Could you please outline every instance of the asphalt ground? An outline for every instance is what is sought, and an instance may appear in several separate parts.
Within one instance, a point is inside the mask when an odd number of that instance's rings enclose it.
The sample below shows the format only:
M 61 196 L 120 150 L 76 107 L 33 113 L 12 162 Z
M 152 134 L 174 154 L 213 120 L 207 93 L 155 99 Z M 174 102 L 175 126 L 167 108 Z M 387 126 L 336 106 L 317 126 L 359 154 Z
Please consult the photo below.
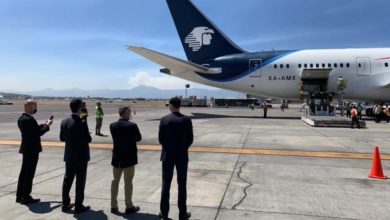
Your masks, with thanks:
M 269 118 L 263 119 L 261 110 L 229 108 L 183 108 L 182 112 L 193 117 L 195 139 L 190 155 L 188 182 L 188 205 L 194 219 L 390 219 L 390 183 L 386 180 L 371 179 L 367 177 L 371 166 L 371 156 L 374 146 L 379 146 L 382 157 L 382 164 L 385 174 L 390 171 L 389 124 L 383 122 L 378 124 L 367 118 L 367 129 L 324 128 L 313 128 L 300 121 L 301 113 L 298 108 L 291 108 L 281 113 L 279 108 L 269 110 Z M 132 120 L 139 125 L 143 138 L 139 146 L 139 163 L 135 170 L 133 202 L 141 207 L 141 213 L 132 215 L 114 215 L 110 213 L 110 184 L 112 176 L 112 167 L 110 166 L 112 141 L 110 136 L 104 137 L 93 136 L 93 140 L 87 180 L 85 204 L 92 206 L 92 211 L 80 215 L 66 214 L 62 213 L 60 208 L 62 179 L 64 174 L 63 145 L 58 139 L 60 121 L 70 114 L 67 103 L 58 103 L 51 105 L 40 105 L 36 117 L 41 123 L 51 115 L 56 117 L 50 132 L 42 137 L 44 149 L 40 156 L 32 196 L 42 198 L 42 203 L 26 206 L 15 203 L 15 191 L 21 163 L 21 155 L 17 153 L 20 137 L 16 122 L 22 110 L 20 105 L 0 107 L 0 219 L 158 219 L 159 203 L 161 188 L 161 164 L 159 160 L 159 148 L 157 137 L 159 119 L 169 112 L 165 107 L 155 107 L 135 106 L 136 113 Z M 103 104 L 105 115 L 102 132 L 109 135 L 109 123 L 117 120 L 117 108 L 128 103 Z M 177 219 L 177 187 L 174 180 L 171 192 L 171 218 Z M 93 105 L 89 102 L 90 117 L 88 122 L 91 132 L 95 125 L 93 117 Z M 121 186 L 119 197 L 120 210 L 124 211 L 123 187 Z

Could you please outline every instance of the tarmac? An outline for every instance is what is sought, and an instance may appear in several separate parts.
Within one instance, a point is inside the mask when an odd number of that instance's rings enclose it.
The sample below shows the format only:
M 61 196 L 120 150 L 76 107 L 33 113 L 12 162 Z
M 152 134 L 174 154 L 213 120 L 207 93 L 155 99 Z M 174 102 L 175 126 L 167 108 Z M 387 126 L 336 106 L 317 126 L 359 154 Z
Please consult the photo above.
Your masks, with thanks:
M 302 112 L 293 106 L 282 113 L 279 108 L 269 109 L 268 118 L 264 119 L 260 109 L 251 110 L 246 108 L 182 108 L 183 113 L 192 116 L 195 138 L 190 154 L 188 178 L 188 209 L 192 214 L 192 219 L 220 220 L 245 219 L 390 219 L 390 184 L 388 180 L 371 179 L 367 177 L 371 167 L 371 159 L 374 146 L 379 146 L 382 158 L 382 164 L 385 174 L 390 171 L 390 125 L 384 122 L 377 124 L 366 117 L 367 129 L 329 128 L 318 128 L 309 126 L 300 120 Z M 61 213 L 61 190 L 64 173 L 63 146 L 58 137 L 60 121 L 69 115 L 68 103 L 52 105 L 40 105 L 36 117 L 39 122 L 43 122 L 52 115 L 56 117 L 50 132 L 42 137 L 44 148 L 39 160 L 32 193 L 33 197 L 41 198 L 42 202 L 26 206 L 15 203 L 15 193 L 22 157 L 18 154 L 20 135 L 16 122 L 22 110 L 22 106 L 0 106 L 0 219 L 142 219 L 151 220 L 158 219 L 161 182 L 160 148 L 157 137 L 159 119 L 168 113 L 168 109 L 161 107 L 135 107 L 136 113 L 132 119 L 139 126 L 143 139 L 139 145 L 139 163 L 136 167 L 134 182 L 133 202 L 142 208 L 140 213 L 131 215 L 120 214 L 116 215 L 110 213 L 110 187 L 112 175 L 111 156 L 112 141 L 110 136 L 104 137 L 93 136 L 85 196 L 85 204 L 91 206 L 92 210 L 80 215 Z M 109 123 L 118 119 L 117 108 L 126 104 L 103 104 L 105 115 L 102 132 L 109 135 Z M 177 198 L 177 186 L 174 179 L 171 191 L 171 219 L 178 219 Z M 119 210 L 124 212 L 123 180 L 119 194 Z M 95 125 L 92 104 L 88 106 L 90 112 L 89 125 L 92 132 Z

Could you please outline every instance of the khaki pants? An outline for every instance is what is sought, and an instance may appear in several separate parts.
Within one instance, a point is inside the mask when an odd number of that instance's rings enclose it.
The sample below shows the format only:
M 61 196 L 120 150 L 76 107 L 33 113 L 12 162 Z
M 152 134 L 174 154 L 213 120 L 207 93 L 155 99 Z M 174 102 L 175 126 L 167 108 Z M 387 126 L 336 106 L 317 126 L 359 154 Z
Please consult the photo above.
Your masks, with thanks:
M 133 206 L 132 200 L 133 186 L 132 181 L 134 176 L 135 170 L 135 166 L 130 166 L 132 167 L 124 168 L 119 168 L 113 167 L 113 178 L 111 186 L 111 208 L 118 208 L 118 204 L 117 200 L 119 183 L 121 178 L 122 173 L 124 173 L 124 177 L 125 185 L 124 183 L 125 195 L 125 201 L 126 209 L 134 207 Z

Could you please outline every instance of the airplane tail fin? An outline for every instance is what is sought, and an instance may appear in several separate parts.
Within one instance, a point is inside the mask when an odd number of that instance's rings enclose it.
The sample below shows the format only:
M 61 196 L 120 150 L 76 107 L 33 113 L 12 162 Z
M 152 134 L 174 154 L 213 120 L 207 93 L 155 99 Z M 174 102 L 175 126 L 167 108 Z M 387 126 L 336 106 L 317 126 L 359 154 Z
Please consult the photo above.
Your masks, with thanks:
M 183 46 L 188 60 L 192 62 L 200 64 L 204 61 L 231 54 L 243 53 L 245 51 L 232 42 L 224 33 L 205 16 L 202 13 L 190 0 L 166 0 Z

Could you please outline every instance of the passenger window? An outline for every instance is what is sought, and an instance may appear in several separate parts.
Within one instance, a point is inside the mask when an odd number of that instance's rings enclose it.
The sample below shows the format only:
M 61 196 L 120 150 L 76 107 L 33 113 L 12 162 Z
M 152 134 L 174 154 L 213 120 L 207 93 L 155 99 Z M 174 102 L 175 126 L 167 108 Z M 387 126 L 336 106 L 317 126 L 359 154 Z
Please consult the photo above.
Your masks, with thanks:
M 359 62 L 358 67 L 361 68 L 361 63 L 360 64 Z
M 349 62 L 348 64 L 347 62 L 346 67 L 349 68 L 350 66 Z
M 307 68 L 307 64 L 304 64 L 304 67 Z
M 328 63 L 328 68 L 331 68 L 332 67 L 331 63 Z
M 324 69 L 326 65 L 325 64 L 324 62 L 322 65 L 322 66 Z
M 274 68 L 277 69 L 277 64 L 274 64 Z
M 301 68 L 303 66 L 300 64 L 298 64 L 298 68 Z
M 340 63 L 340 67 L 343 68 L 344 67 L 343 63 Z
M 319 64 L 316 64 L 316 67 L 319 68 Z
M 314 65 L 312 64 L 310 64 L 310 66 L 312 69 Z
M 283 68 L 283 64 L 280 64 L 280 68 Z
M 388 67 L 389 66 L 387 62 L 385 63 L 385 67 Z
M 334 68 L 337 68 L 337 64 L 335 62 L 334 64 Z
M 286 68 L 289 68 L 290 67 L 288 63 L 286 66 Z

